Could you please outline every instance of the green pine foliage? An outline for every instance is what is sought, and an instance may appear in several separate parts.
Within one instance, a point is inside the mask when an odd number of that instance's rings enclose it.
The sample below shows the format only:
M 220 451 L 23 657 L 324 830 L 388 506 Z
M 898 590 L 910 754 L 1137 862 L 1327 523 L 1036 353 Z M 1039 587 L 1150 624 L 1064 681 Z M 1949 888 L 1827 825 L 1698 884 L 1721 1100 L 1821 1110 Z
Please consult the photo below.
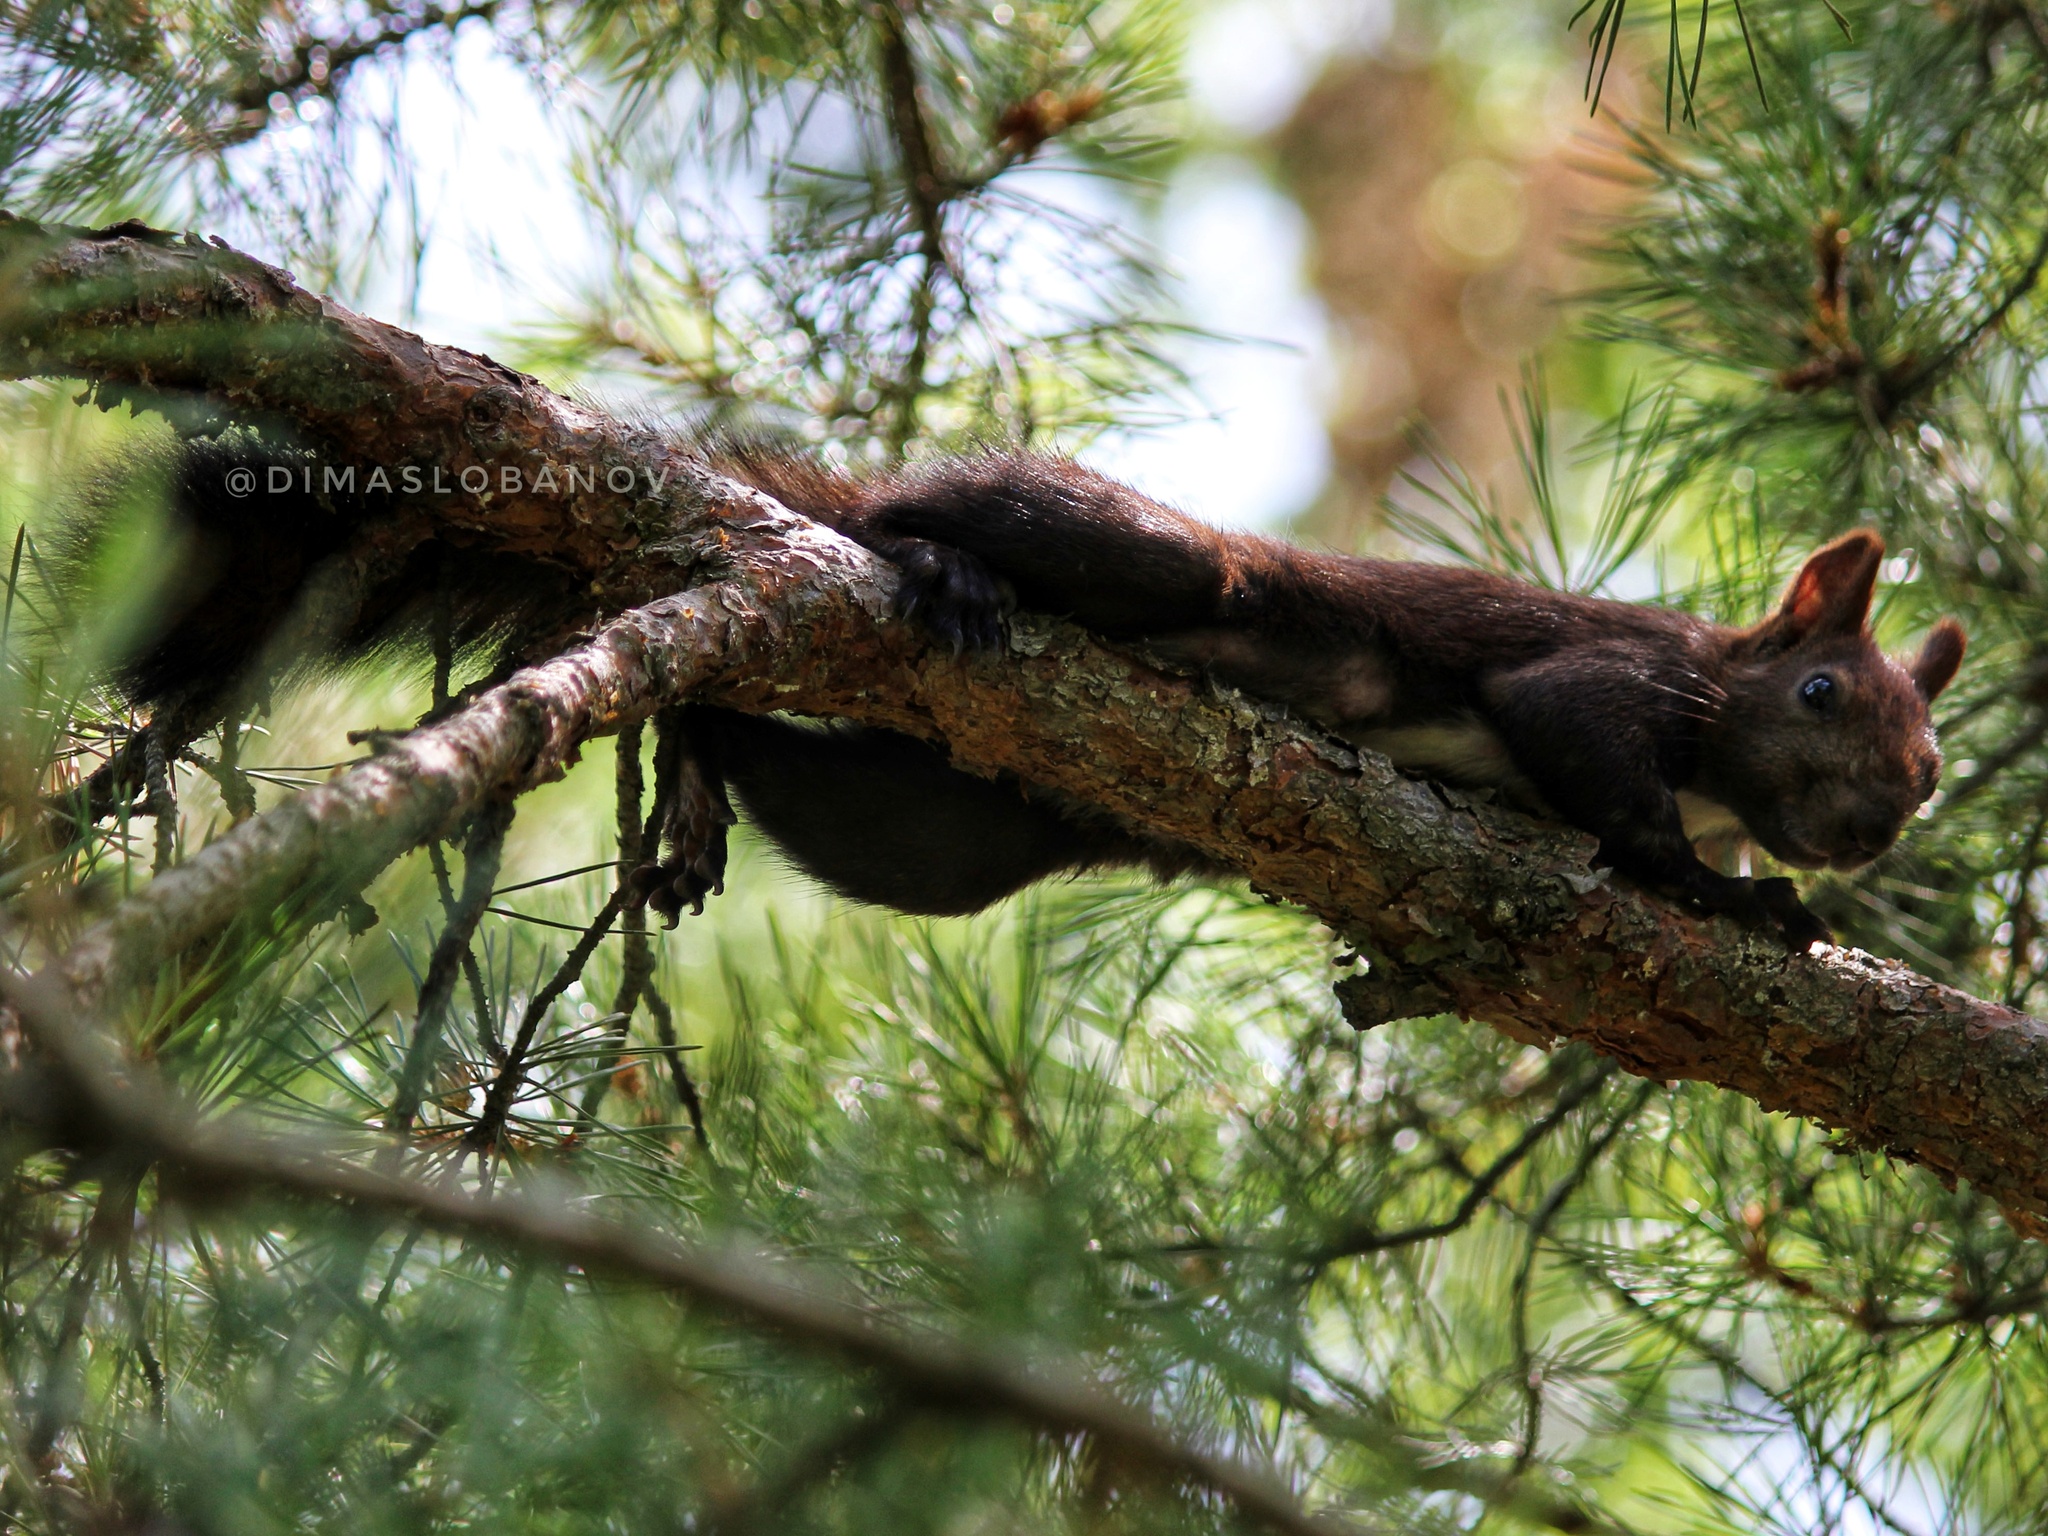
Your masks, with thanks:
M 756 4 L 659 9 L 606 3 L 562 13 L 607 82 L 575 169 L 594 223 L 614 259 L 580 311 L 531 340 L 535 366 L 649 382 L 715 425 L 798 435 L 856 463 L 985 439 L 1021 439 L 1155 417 L 1180 380 L 1153 252 L 1103 217 L 1104 200 L 1142 205 L 1175 151 L 1179 10 L 1160 0 L 1062 0 L 1015 9 L 969 3 L 908 6 Z
M 1642 1082 L 1575 1048 L 1548 1055 L 1451 1018 L 1352 1032 L 1329 994 L 1350 961 L 1308 919 L 1228 887 L 1157 891 L 1110 879 L 1040 890 L 974 922 L 919 923 L 827 903 L 742 839 L 728 894 L 671 934 L 623 923 L 570 964 L 643 814 L 646 742 L 632 735 L 490 826 L 393 867 L 342 919 L 308 929 L 268 915 L 169 971 L 119 1021 L 125 1048 L 204 1122 L 312 1136 L 348 1165 L 764 1259 L 813 1297 L 1056 1380 L 1086 1379 L 1188 1444 L 1272 1469 L 1305 1507 L 1361 1531 L 2026 1532 L 2046 1530 L 2044 1251 L 1979 1198 L 1698 1085 Z M 20 6 L 0 9 L 0 188 L 17 211 L 77 218 L 259 219 L 307 274 L 404 259 L 376 212 L 405 204 L 403 155 L 353 172 L 359 127 L 404 141 L 371 85 L 386 64 L 479 28 L 553 89 L 604 269 L 577 310 L 522 331 L 518 355 L 557 378 L 631 392 L 657 412 L 791 435 L 858 464 L 991 438 L 1066 443 L 1174 408 L 1173 313 L 1138 230 L 1189 129 L 1177 68 L 1189 11 L 1168 2 L 606 4 L 579 6 Z M 1942 721 L 1951 761 L 1943 797 L 1894 856 L 1815 895 L 1858 942 L 2020 1007 L 2041 1006 L 2048 673 L 2039 596 L 2048 532 L 2038 408 L 2048 223 L 2048 23 L 2028 5 L 1758 3 L 1600 22 L 1673 70 L 1677 120 L 1635 125 L 1643 198 L 1618 228 L 1574 345 L 1644 382 L 1609 402 L 1582 385 L 1557 404 L 1598 424 L 1576 457 L 1536 371 L 1516 409 L 1521 497 L 1441 463 L 1418 479 L 1403 531 L 1454 557 L 1566 586 L 1662 592 L 1735 621 L 1756 615 L 1814 539 L 1870 522 L 1892 541 L 1881 627 L 1901 640 L 1944 611 L 1964 617 L 1974 651 Z M 1201 1479 L 971 1391 L 939 1392 L 804 1331 L 396 1207 L 194 1183 L 150 1162 L 55 1153 L 1 1120 L 0 1507 L 11 1527 L 41 1532 L 1225 1531 L 1246 1521 Z M 0 943 L 29 968 L 245 815 L 320 779 L 347 725 L 403 722 L 460 679 L 403 671 L 293 689 L 197 749 L 96 834 L 52 844 L 41 809 L 137 726 L 108 679 L 146 617 L 164 551 L 145 483 L 92 549 L 62 551 L 54 507 L 147 422 L 111 421 L 36 383 L 9 392 L 0 497 L 12 540 L 0 618 Z M 435 963 L 472 866 L 492 892 L 466 967 Z M 0 1082 L 19 1084 L 26 1043 L 6 1022 Z M 275 147 L 287 123 L 320 125 L 301 163 Z
M 1642 212 L 1611 236 L 1617 279 L 1593 300 L 1594 332 L 1672 360 L 1686 398 L 1664 444 L 1670 474 L 1697 497 L 1701 517 L 1746 567 L 1773 547 L 1791 558 L 1813 539 L 1860 523 L 1881 529 L 1894 552 L 1880 628 L 1900 641 L 1943 612 L 1960 616 L 1972 635 L 1972 660 L 1941 721 L 1951 764 L 1943 800 L 1899 856 L 1829 894 L 1829 912 L 1863 943 L 2027 1006 L 2040 980 L 2035 942 L 2043 729 L 2038 689 L 2048 486 L 2038 433 L 2041 364 L 2048 341 L 2038 290 L 2048 248 L 2041 168 L 2048 160 L 2048 37 L 2032 10 L 1874 4 L 1832 17 L 1805 4 L 1749 8 L 1763 95 L 1738 50 L 1708 51 L 1697 132 L 1638 136 L 1637 157 L 1650 181 Z

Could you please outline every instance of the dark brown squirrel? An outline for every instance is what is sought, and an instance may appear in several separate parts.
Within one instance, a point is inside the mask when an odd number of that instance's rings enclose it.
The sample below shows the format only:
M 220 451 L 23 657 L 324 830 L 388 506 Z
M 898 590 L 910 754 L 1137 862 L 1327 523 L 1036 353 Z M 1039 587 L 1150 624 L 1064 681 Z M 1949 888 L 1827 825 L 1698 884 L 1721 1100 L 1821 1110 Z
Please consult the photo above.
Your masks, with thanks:
M 1852 531 L 1810 557 L 1773 617 L 1741 630 L 1672 610 L 1548 591 L 1483 571 L 1332 555 L 1207 526 L 1062 459 L 1004 454 L 934 463 L 858 485 L 788 460 L 740 456 L 727 467 L 792 506 L 836 527 L 900 567 L 899 611 L 958 647 L 997 646 L 1006 603 L 1066 616 L 1109 639 L 1141 640 L 1154 652 L 1293 710 L 1402 767 L 1465 785 L 1486 786 L 1598 836 L 1601 860 L 1637 881 L 1710 912 L 1778 926 L 1797 949 L 1830 937 L 1787 880 L 1726 876 L 1699 860 L 1692 838 L 1739 827 L 1778 860 L 1798 868 L 1852 870 L 1884 853 L 1935 788 L 1942 763 L 1927 708 L 1958 671 L 1966 639 L 1954 620 L 1937 623 L 1910 664 L 1885 657 L 1866 625 L 1884 545 L 1875 532 Z M 695 811 L 683 855 L 638 881 L 666 913 L 700 902 L 721 871 L 718 785 L 729 782 L 752 821 L 801 867 L 850 897 L 919 912 L 970 912 L 1045 876 L 1104 865 L 1145 864 L 1164 874 L 1204 865 L 1197 852 L 1142 837 L 1042 792 L 958 772 L 937 749 L 883 732 L 692 709 L 685 727 L 713 804 Z
M 856 482 L 797 456 L 729 446 L 708 450 L 717 466 L 848 535 L 900 567 L 899 613 L 956 647 L 996 647 L 1009 604 L 1060 615 L 1271 700 L 1409 769 L 1465 785 L 1486 785 L 1600 838 L 1600 859 L 1630 878 L 1705 910 L 1780 928 L 1796 948 L 1829 937 L 1786 880 L 1724 876 L 1698 859 L 1691 838 L 1737 826 L 1792 867 L 1854 869 L 1883 853 L 1934 788 L 1942 765 L 1927 707 L 1955 675 L 1965 648 L 1961 627 L 1944 619 L 1909 664 L 1885 657 L 1866 626 L 1883 543 L 1868 530 L 1845 535 L 1810 558 L 1772 618 L 1742 630 L 1672 610 L 1552 592 L 1482 571 L 1318 553 L 1264 537 L 1218 531 L 1063 459 L 1007 453 L 946 460 Z M 1201 854 L 1038 788 L 954 769 L 941 748 L 874 727 L 819 725 L 690 705 L 670 717 L 656 764 L 668 810 L 665 857 L 632 874 L 634 894 L 671 918 L 720 887 L 729 786 L 751 821 L 797 866 L 854 899 L 926 914 L 970 913 L 1048 875 L 1135 864 L 1164 876 L 1212 867 Z M 246 440 L 186 444 L 187 472 L 172 476 L 173 509 L 196 549 L 233 545 L 212 570 L 189 580 L 162 633 L 131 662 L 126 679 L 137 701 L 191 708 L 253 662 L 321 553 L 366 509 L 349 504 L 268 505 L 257 529 L 249 505 L 218 490 L 228 464 L 260 466 L 270 449 Z M 545 576 L 458 556 L 408 570 L 367 600 L 351 648 L 418 625 L 429 589 L 477 635 L 507 616 L 574 599 Z M 264 580 L 240 552 L 286 547 Z

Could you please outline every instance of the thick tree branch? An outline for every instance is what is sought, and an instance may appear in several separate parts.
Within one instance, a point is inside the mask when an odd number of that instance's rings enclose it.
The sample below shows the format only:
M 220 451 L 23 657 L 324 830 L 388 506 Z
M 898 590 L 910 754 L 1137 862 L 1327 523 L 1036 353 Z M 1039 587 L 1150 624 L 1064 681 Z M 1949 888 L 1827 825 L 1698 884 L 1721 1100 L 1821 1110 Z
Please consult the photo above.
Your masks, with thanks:
M 1263 891 L 1313 911 L 1373 959 L 1363 1018 L 1448 1009 L 1538 1044 L 1580 1039 L 1641 1076 L 1708 1080 L 1984 1188 L 2025 1220 L 2048 1215 L 2048 1027 L 1857 951 L 1791 957 L 1771 936 L 1685 915 L 1587 868 L 1592 842 L 1399 774 L 1384 760 L 1304 730 L 1283 712 L 1106 649 L 1069 625 L 1020 618 L 1004 655 L 955 661 L 887 619 L 892 571 L 840 537 L 711 472 L 679 442 L 621 429 L 482 358 L 430 345 L 300 292 L 271 268 L 196 244 L 44 232 L 18 222 L 0 226 L 0 370 L 199 389 L 234 407 L 285 415 L 366 459 L 394 441 L 417 463 L 477 464 L 509 446 L 624 470 L 632 492 L 427 501 L 408 514 L 590 573 L 603 598 L 639 601 L 585 641 L 282 808 L 250 821 L 144 889 L 64 959 L 65 981 L 88 1008 L 231 921 L 288 895 L 315 908 L 478 807 L 559 773 L 582 742 L 686 697 L 855 718 L 945 740 L 959 763 L 1059 789 L 1231 863 Z M 203 320 L 220 333 L 210 347 L 183 344 Z

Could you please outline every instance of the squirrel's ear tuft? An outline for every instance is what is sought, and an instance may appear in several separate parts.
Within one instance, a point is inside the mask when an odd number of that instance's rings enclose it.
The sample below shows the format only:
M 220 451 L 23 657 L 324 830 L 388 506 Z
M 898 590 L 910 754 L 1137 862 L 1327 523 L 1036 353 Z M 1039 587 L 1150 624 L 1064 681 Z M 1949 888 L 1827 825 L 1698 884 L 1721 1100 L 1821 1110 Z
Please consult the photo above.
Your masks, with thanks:
M 1773 626 L 1785 644 L 1796 644 L 1814 635 L 1860 634 L 1865 625 L 1885 547 L 1881 538 L 1873 531 L 1860 528 L 1832 542 L 1810 557 L 1789 589 Z
M 1954 618 L 1944 618 L 1932 629 L 1914 661 L 1910 664 L 1909 673 L 1918 691 L 1930 702 L 1944 690 L 1956 675 L 1966 650 L 1966 634 Z

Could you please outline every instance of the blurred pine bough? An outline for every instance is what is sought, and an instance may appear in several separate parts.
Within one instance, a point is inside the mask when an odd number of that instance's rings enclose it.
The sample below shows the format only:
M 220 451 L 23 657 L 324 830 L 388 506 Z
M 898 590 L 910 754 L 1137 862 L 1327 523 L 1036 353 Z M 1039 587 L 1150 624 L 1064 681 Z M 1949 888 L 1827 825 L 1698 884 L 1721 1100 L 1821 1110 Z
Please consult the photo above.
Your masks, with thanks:
M 418 995 L 465 868 L 461 850 L 407 862 L 369 893 L 380 923 L 287 946 L 228 946 L 124 1019 L 132 1046 L 204 1108 L 345 1137 L 368 1165 L 575 1203 L 645 1230 L 762 1249 L 874 1318 L 1085 1369 L 1189 1441 L 1274 1465 L 1307 1505 L 1373 1529 L 2040 1530 L 2043 1257 L 1981 1204 L 1719 1093 L 1631 1081 L 1572 1051 L 1545 1058 L 1448 1019 L 1353 1035 L 1328 1002 L 1329 946 L 1307 922 L 1229 891 L 1046 890 L 976 924 L 920 925 L 821 906 L 751 855 L 714 915 L 655 944 L 615 935 L 547 1008 L 533 1005 L 611 886 L 600 753 L 572 783 L 524 802 L 472 958 L 424 1032 Z M 374 84 L 392 49 L 432 55 L 465 23 L 572 97 L 562 122 L 606 265 L 580 314 L 526 334 L 526 357 L 563 377 L 638 382 L 661 407 L 789 429 L 854 460 L 1142 418 L 1178 387 L 1158 276 L 1122 214 L 1066 199 L 1054 169 L 1132 178 L 1129 208 L 1186 143 L 1174 63 L 1187 15 L 1169 6 L 700 4 L 273 10 L 252 33 L 233 7 L 14 7 L 0 92 L 0 186 L 18 211 L 244 230 L 343 292 L 418 251 L 362 237 L 409 198 L 403 156 L 368 162 L 359 133 L 405 143 Z M 1662 55 L 1697 123 L 1635 125 L 1647 186 L 1584 319 L 1627 362 L 1674 361 L 1649 394 L 1570 382 L 1558 407 L 1607 423 L 1574 468 L 1534 387 L 1520 413 L 1525 505 L 1446 472 L 1430 533 L 1445 552 L 1580 585 L 1636 581 L 1738 619 L 1770 599 L 1786 555 L 1850 521 L 1877 521 L 1893 544 L 1886 624 L 1961 609 L 1977 647 L 1949 720 L 1949 791 L 1898 856 L 1820 897 L 1860 942 L 2021 1006 L 2039 1006 L 2046 688 L 2038 279 L 2048 242 L 2048 28 L 2031 8 L 1786 3 L 1652 18 L 1707 29 L 1705 50 Z M 14 1140 L 0 1197 L 0 1502 L 25 1530 L 1203 1530 L 1239 1522 L 1199 1481 L 601 1273 L 347 1202 L 196 1199 L 147 1168 L 60 1159 Z M 3 754 L 11 824 L 133 725 L 106 685 L 157 561 L 146 514 L 100 552 L 88 601 L 52 585 L 37 518 L 116 427 L 38 385 L 12 394 Z M 238 798 L 308 782 L 305 695 L 173 771 L 181 816 L 134 815 L 4 877 L 10 954 L 40 954 L 226 823 Z M 529 1014 L 528 1072 L 487 1175 L 462 1149 Z M 318 699 L 355 722 L 401 719 L 427 702 L 414 679 Z M 1475 8 L 1410 18 L 1471 36 Z M 405 1100 L 411 1132 L 397 1153 L 378 1129 Z

